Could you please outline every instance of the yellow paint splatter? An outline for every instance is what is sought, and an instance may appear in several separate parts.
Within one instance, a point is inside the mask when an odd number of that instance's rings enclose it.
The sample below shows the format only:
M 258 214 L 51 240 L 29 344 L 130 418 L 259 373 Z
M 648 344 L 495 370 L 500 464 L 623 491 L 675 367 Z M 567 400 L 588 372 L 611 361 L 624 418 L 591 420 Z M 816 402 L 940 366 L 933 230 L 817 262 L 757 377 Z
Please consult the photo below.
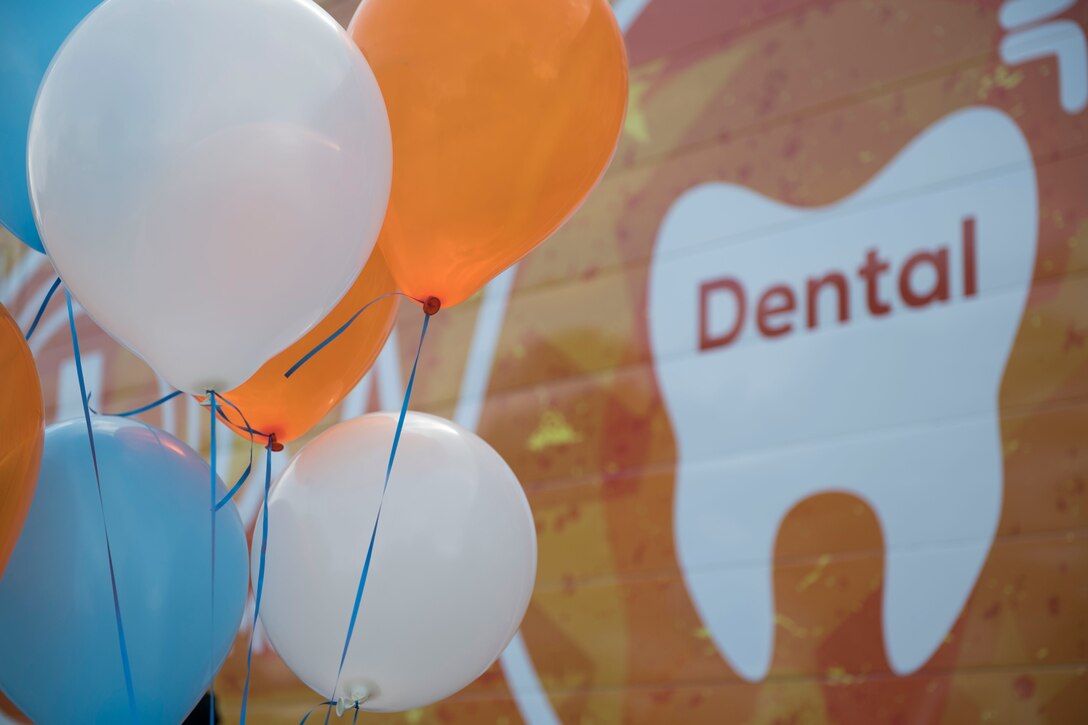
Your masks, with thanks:
M 784 629 L 794 637 L 803 638 L 807 636 L 807 630 L 786 616 L 781 614 L 775 614 L 775 620 L 776 624 Z
M 981 78 L 978 93 L 978 98 L 984 101 L 989 95 L 992 88 L 1011 89 L 1016 87 L 1024 80 L 1024 75 L 1022 71 L 1011 72 L 1003 66 L 998 66 L 992 75 L 986 75 Z
M 835 686 L 855 684 L 859 679 L 848 673 L 843 667 L 830 667 L 827 671 L 827 678 L 828 684 Z
M 643 144 L 649 141 L 650 137 L 648 125 L 645 114 L 641 107 L 642 99 L 650 84 L 642 79 L 632 79 L 629 88 L 629 99 L 627 111 L 624 123 L 624 134 Z
M 830 556 L 827 554 L 822 554 L 817 561 L 815 569 L 804 576 L 795 588 L 798 593 L 804 591 L 819 580 L 824 570 L 830 562 Z
M 1024 80 L 1024 73 L 1021 71 L 1010 72 L 1005 66 L 998 66 L 995 71 L 994 76 L 994 85 L 1001 88 L 1010 89 L 1017 87 Z
M 527 442 L 528 449 L 536 453 L 549 447 L 581 442 L 584 438 L 574 430 L 559 411 L 553 410 L 547 410 L 542 415 L 539 425 L 530 436 Z

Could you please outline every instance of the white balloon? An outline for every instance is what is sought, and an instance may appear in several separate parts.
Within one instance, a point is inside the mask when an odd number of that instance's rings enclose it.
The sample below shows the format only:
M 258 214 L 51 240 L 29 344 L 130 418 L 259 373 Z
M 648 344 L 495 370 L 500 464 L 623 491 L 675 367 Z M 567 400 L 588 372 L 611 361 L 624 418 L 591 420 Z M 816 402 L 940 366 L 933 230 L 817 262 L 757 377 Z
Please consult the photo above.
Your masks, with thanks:
M 45 248 L 66 285 L 100 326 L 146 361 L 174 387 L 192 393 L 233 388 L 322 319 L 352 283 L 371 252 L 384 217 L 391 181 L 391 139 L 385 105 L 373 74 L 355 44 L 325 12 L 308 0 L 108 0 L 91 13 L 66 40 L 41 84 L 28 139 L 28 177 L 34 210 Z
M 337 700 L 365 691 L 370 695 L 362 709 L 381 711 L 405 710 L 430 704 L 461 689 L 486 670 L 516 633 L 531 596 L 536 570 L 536 537 L 532 515 L 519 482 L 502 458 L 479 437 L 447 420 L 420 413 L 408 413 L 381 517 L 358 619 L 336 695 Z M 276 651 L 297 676 L 323 697 L 331 696 L 361 572 L 379 502 L 397 416 L 382 412 L 336 424 L 306 445 L 278 479 L 269 498 L 269 534 L 260 618 Z M 262 536 L 258 519 L 251 557 L 251 578 L 256 584 Z

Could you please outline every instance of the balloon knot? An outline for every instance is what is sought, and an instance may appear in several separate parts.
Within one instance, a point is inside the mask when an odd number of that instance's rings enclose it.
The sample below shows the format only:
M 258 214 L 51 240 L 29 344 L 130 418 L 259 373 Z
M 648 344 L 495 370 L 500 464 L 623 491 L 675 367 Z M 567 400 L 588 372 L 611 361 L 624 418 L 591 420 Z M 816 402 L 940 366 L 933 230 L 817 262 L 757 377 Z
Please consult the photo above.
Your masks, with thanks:
M 424 302 L 423 307 L 424 311 L 427 315 L 432 316 L 438 312 L 441 308 L 441 302 L 436 296 L 429 296 Z
M 278 441 L 275 434 L 273 433 L 268 435 L 268 445 L 269 449 L 273 452 L 281 452 L 284 448 L 284 444 Z
M 338 717 L 343 715 L 346 710 L 353 709 L 358 709 L 360 705 L 368 700 L 370 696 L 370 692 L 368 688 L 360 685 L 351 689 L 350 696 L 344 697 L 340 697 L 337 702 L 336 711 Z

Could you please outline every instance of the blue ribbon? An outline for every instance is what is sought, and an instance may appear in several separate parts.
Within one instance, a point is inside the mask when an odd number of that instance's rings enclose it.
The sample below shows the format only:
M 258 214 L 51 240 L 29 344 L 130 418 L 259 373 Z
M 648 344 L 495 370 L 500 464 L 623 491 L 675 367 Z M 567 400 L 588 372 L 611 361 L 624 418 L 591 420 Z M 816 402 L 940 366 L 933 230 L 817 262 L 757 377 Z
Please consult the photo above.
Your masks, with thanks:
M 252 469 L 253 459 L 252 445 L 250 446 L 249 461 L 245 469 L 236 482 L 220 501 L 215 504 L 215 510 L 217 511 L 224 507 L 233 498 L 250 475 Z
M 246 421 L 244 426 L 234 424 L 223 412 L 222 409 L 216 409 L 216 415 L 225 422 L 245 430 L 250 435 L 250 444 L 249 461 L 247 466 L 236 482 L 224 497 L 215 506 L 216 511 L 220 510 L 227 502 L 231 500 L 248 478 L 252 471 L 253 457 L 254 434 L 269 438 L 265 434 L 252 430 Z M 85 399 L 91 412 L 97 415 L 108 415 L 116 417 L 128 417 L 145 412 L 161 405 L 178 396 L 183 394 L 183 391 L 175 391 L 151 403 L 136 409 L 120 413 L 111 413 L 103 414 L 88 405 L 92 394 L 88 393 Z M 244 415 L 231 401 L 217 393 L 219 399 L 231 406 L 245 419 Z
M 216 392 L 208 391 L 210 395 L 210 503 L 211 529 L 211 567 L 210 606 L 209 669 L 209 721 L 211 725 L 215 725 L 214 664 L 215 570 L 216 518 L 217 511 L 216 498 L 217 465 L 216 440 Z
M 90 448 L 98 492 L 104 532 L 117 631 L 130 715 L 133 724 L 138 722 L 131 667 L 128 655 L 116 582 L 116 577 L 104 506 L 100 474 L 89 408 L 87 402 L 86 387 L 71 297 L 67 290 L 65 291 L 73 350 Z M 51 292 L 56 289 L 59 277 Z
M 33 321 L 25 335 L 25 341 L 29 341 L 40 321 L 51 299 L 61 283 L 61 279 L 57 277 L 49 289 L 42 302 Z
M 356 624 L 361 602 L 371 563 L 373 551 L 383 505 L 401 436 L 416 375 L 423 342 L 429 325 L 430 315 L 425 315 L 420 338 L 400 412 L 393 442 L 387 465 L 381 498 L 370 537 L 367 551 L 355 598 L 336 679 L 332 693 L 332 697 L 336 696 L 336 691 Z M 325 719 L 327 725 L 331 713 L 330 707 Z
M 386 298 L 397 295 L 405 296 L 418 302 L 422 302 L 421 301 L 402 292 L 394 292 L 384 294 L 369 302 L 358 310 L 340 327 L 307 353 L 289 369 L 284 375 L 285 378 L 289 378 L 304 364 L 316 354 L 339 336 L 369 307 L 379 301 Z
M 263 504 L 262 539 L 260 551 L 257 584 L 255 594 L 255 605 L 250 639 L 247 653 L 246 674 L 240 713 L 240 725 L 244 725 L 246 721 L 248 694 L 250 682 L 253 644 L 262 598 L 264 580 L 269 521 L 268 504 L 268 499 L 270 488 L 272 461 L 271 441 L 266 448 L 266 459 Z
M 222 409 L 218 409 L 215 414 L 226 423 L 244 429 L 248 434 L 250 439 L 249 460 L 247 466 L 239 478 L 223 498 L 215 506 L 216 512 L 230 501 L 248 478 L 252 470 L 253 460 L 254 434 L 266 438 L 271 446 L 271 436 L 254 430 L 249 426 L 248 421 L 240 409 L 228 399 L 221 395 L 217 395 L 220 399 L 236 411 L 242 418 L 244 425 L 240 426 L 234 423 L 223 413 Z
M 153 402 L 138 408 L 124 412 L 118 413 L 101 413 L 90 406 L 90 411 L 96 415 L 105 415 L 117 417 L 128 417 L 140 414 L 153 409 L 183 394 L 183 391 L 176 391 L 164 396 Z M 88 394 L 86 398 L 89 405 L 91 394 Z
M 304 724 L 312 713 L 318 708 L 324 706 L 334 706 L 338 703 L 331 701 L 326 701 L 318 704 L 311 708 L 304 716 L 301 721 L 299 725 L 304 725 Z
M 217 412 L 219 418 L 229 425 L 239 429 L 248 434 L 253 438 L 254 436 L 269 439 L 270 434 L 251 428 L 248 423 L 245 417 L 237 407 L 226 398 L 220 394 L 219 396 L 220 400 L 226 403 L 236 410 L 242 418 L 243 422 L 238 423 L 230 419 L 221 407 Z
M 318 708 L 324 706 L 329 706 L 331 712 L 331 707 L 337 705 L 337 703 L 332 701 L 327 701 L 317 704 L 309 710 L 300 722 L 300 725 L 304 725 L 309 716 Z M 357 703 L 354 707 L 355 712 L 353 716 L 352 725 L 356 724 L 359 713 L 359 706 Z

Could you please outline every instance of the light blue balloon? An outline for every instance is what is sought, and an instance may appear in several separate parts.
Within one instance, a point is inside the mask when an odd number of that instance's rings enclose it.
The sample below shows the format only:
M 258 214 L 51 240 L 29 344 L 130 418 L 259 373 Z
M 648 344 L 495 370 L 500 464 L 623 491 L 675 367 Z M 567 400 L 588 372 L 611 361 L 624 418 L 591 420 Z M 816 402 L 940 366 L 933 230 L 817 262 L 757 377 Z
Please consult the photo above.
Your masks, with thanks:
M 34 220 L 29 197 L 26 173 L 27 138 L 30 116 L 39 85 L 55 53 L 71 31 L 102 0 L 0 0 L 0 223 L 30 247 L 40 252 L 44 251 Z
M 94 417 L 94 429 L 106 516 L 140 723 L 177 723 L 185 718 L 209 687 L 209 662 L 220 668 L 238 631 L 248 592 L 248 552 L 242 524 L 233 503 L 223 507 L 216 516 L 215 627 L 211 632 L 210 467 L 194 450 L 165 432 L 139 422 L 113 417 Z M 19 540 L 0 582 L 0 689 L 36 723 L 124 723 L 130 721 L 116 626 L 100 507 L 84 420 L 80 418 L 50 426 L 46 431 L 42 466 L 35 496 Z M 218 498 L 226 493 L 218 481 Z

